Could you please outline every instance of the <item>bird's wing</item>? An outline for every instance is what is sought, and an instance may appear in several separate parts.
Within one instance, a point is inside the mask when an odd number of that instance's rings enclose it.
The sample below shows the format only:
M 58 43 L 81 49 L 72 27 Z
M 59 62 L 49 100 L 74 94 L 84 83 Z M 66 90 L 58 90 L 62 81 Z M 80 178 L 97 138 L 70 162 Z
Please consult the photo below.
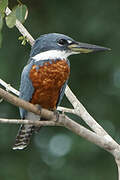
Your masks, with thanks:
M 30 79 L 29 78 L 29 73 L 32 67 L 33 63 L 32 61 L 31 63 L 27 64 L 23 70 L 21 77 L 20 92 L 20 98 L 26 101 L 30 101 L 32 97 L 33 91 L 34 93 L 34 88 Z M 13 147 L 14 150 L 18 149 L 18 150 L 22 149 L 21 150 L 28 146 L 28 145 L 30 141 L 30 139 L 33 133 L 36 129 L 33 125 L 29 125 L 25 124 L 26 125 L 21 125 L 19 129 L 18 134 L 17 134 L 15 143 Z M 28 112 L 22 108 L 20 108 L 20 115 L 22 119 L 27 119 L 38 120 L 40 117 L 30 112 L 26 113 Z
M 60 91 L 59 98 L 58 97 L 57 105 L 55 106 L 59 106 L 64 95 L 66 86 L 68 81 L 69 80 L 67 80 L 62 87 Z
M 67 86 L 68 80 L 68 78 L 62 87 L 60 91 L 59 97 L 57 102 L 57 106 L 60 105 L 62 99 L 64 95 L 66 86 Z M 67 62 L 69 67 L 70 67 L 70 63 L 68 59 Z
M 20 91 L 20 95 L 19 97 L 24 100 L 26 101 L 30 101 L 32 97 L 32 95 L 34 91 L 34 86 L 33 88 L 32 83 L 30 79 L 29 78 L 29 72 L 32 66 L 32 64 L 29 64 L 25 66 L 22 73 L 21 78 Z M 26 114 L 26 110 L 25 110 L 22 108 L 20 108 L 20 115 L 22 119 L 24 119 Z

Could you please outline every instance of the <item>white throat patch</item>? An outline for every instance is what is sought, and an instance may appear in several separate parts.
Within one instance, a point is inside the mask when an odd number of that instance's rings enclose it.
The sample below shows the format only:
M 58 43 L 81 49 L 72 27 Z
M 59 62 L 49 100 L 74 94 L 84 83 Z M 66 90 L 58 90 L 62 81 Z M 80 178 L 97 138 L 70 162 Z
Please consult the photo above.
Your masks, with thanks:
M 43 52 L 36 55 L 32 57 L 35 61 L 45 60 L 50 59 L 68 59 L 66 58 L 72 54 L 74 53 L 70 52 L 56 50 L 49 50 L 44 52 Z

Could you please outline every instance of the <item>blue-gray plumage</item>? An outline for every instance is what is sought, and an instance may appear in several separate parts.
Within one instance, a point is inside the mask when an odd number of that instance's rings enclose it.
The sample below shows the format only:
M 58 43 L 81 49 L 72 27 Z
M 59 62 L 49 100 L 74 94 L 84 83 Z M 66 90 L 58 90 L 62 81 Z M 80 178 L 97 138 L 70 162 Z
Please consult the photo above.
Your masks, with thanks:
M 20 98 L 24 100 L 28 101 L 34 104 L 39 104 L 40 106 L 50 110 L 55 110 L 60 103 L 64 95 L 66 85 L 68 81 L 70 70 L 70 66 L 68 58 L 71 54 L 87 53 L 91 52 L 108 50 L 108 48 L 101 47 L 99 46 L 82 43 L 80 43 L 65 35 L 56 33 L 49 33 L 51 34 L 46 34 L 39 37 L 35 42 L 31 50 L 30 57 L 27 64 L 23 70 L 21 77 L 20 92 Z M 16 138 L 16 142 L 13 149 L 23 149 L 29 144 L 30 138 L 35 129 L 32 125 L 22 125 L 20 129 Z M 29 118 L 32 113 L 30 113 L 20 107 L 20 115 L 22 119 Z M 33 120 L 33 115 L 32 118 Z

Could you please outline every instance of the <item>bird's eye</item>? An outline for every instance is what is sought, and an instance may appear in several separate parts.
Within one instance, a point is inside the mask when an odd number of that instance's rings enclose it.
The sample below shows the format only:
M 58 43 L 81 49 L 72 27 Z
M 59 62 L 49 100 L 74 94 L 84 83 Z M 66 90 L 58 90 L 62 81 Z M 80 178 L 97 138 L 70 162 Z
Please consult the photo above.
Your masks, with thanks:
M 59 45 L 64 45 L 68 44 L 67 40 L 65 39 L 59 39 L 58 42 Z

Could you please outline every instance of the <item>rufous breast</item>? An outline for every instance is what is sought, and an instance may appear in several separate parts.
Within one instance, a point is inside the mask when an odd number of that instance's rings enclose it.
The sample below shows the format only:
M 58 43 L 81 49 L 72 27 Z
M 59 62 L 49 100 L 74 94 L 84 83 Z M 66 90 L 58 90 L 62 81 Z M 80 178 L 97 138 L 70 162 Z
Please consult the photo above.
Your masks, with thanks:
M 34 91 L 31 101 L 32 102 L 30 103 L 42 105 L 40 106 L 47 109 L 55 110 L 56 108 L 56 104 L 57 104 L 60 93 L 61 88 L 64 84 L 68 78 L 70 73 L 70 69 L 66 61 L 64 60 L 55 60 L 57 61 L 52 60 L 52 63 L 48 62 L 46 62 L 42 65 L 44 66 L 37 65 L 33 65 L 31 70 L 30 71 L 30 78 L 32 82 L 32 84 L 35 90 Z

